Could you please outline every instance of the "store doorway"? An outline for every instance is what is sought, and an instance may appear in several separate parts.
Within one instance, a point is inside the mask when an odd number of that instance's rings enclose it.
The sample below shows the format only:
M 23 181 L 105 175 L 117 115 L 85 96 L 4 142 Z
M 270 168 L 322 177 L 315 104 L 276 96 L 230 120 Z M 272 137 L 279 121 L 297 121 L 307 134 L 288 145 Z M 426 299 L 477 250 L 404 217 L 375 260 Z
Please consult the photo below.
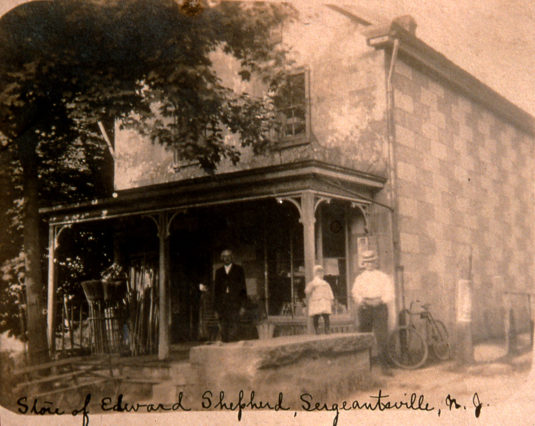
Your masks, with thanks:
M 200 284 L 209 285 L 212 272 L 212 266 L 209 235 L 196 227 L 190 229 L 182 229 L 173 234 L 170 249 L 170 288 L 171 310 L 171 343 L 176 343 L 188 341 L 195 341 L 199 339 L 200 296 L 201 298 Z

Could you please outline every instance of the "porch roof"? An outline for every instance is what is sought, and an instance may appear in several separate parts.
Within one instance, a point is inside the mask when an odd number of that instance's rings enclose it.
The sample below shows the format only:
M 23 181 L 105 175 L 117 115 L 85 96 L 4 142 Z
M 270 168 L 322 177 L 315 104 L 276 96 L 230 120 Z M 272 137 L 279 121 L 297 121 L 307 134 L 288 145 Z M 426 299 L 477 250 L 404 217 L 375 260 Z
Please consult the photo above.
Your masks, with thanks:
M 165 211 L 169 211 L 243 201 L 278 197 L 286 195 L 294 195 L 307 189 L 321 195 L 366 204 L 374 203 L 373 194 L 384 186 L 385 178 L 313 160 L 294 163 L 230 173 L 120 191 L 112 197 L 80 203 L 43 208 L 39 211 L 50 223 L 55 225 L 103 220 L 125 216 L 133 216 Z

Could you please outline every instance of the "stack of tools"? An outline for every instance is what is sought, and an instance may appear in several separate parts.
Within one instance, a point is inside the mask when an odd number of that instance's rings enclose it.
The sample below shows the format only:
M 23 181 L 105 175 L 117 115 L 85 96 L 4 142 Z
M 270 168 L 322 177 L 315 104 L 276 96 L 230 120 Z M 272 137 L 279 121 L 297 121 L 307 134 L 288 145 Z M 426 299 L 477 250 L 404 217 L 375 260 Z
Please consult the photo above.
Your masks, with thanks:
M 155 353 L 157 349 L 158 337 L 158 273 L 156 260 L 144 258 L 132 260 L 128 273 L 124 273 L 115 263 L 104 271 L 101 280 L 84 281 L 82 285 L 89 305 L 89 318 L 91 333 L 91 349 L 93 353 L 123 353 L 128 352 L 133 356 Z
M 91 348 L 93 353 L 118 353 L 123 352 L 124 347 L 123 326 L 125 322 L 126 310 L 125 298 L 127 292 L 126 275 L 120 266 L 114 263 L 103 272 L 101 280 L 93 280 L 81 282 L 89 307 L 89 318 L 91 333 Z
M 91 349 L 93 353 L 103 353 L 107 352 L 106 332 L 105 325 L 104 302 L 104 298 L 102 282 L 99 280 L 90 280 L 82 282 L 82 286 L 89 306 L 89 317 L 91 340 Z
M 154 259 L 141 258 L 132 262 L 129 270 L 128 307 L 128 313 L 129 347 L 132 355 L 139 355 L 153 353 L 157 350 L 158 326 L 158 275 L 156 266 L 157 264 Z
M 117 281 L 103 281 L 104 305 L 104 325 L 106 333 L 106 340 L 108 352 L 122 352 L 123 346 L 123 327 L 125 312 L 125 308 L 124 299 L 126 295 L 126 280 L 119 280 Z

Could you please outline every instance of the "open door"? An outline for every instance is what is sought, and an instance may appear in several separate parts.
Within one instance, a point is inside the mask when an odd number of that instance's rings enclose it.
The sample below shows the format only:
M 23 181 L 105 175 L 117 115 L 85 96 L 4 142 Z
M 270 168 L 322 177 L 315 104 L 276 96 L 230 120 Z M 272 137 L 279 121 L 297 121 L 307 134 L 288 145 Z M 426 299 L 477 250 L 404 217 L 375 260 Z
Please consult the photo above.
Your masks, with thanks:
M 171 249 L 170 263 L 171 269 L 170 281 L 171 315 L 172 320 L 170 334 L 172 343 L 199 340 L 199 314 L 201 293 L 199 287 L 200 283 L 209 284 L 212 272 L 211 268 L 210 249 L 206 244 L 206 240 L 197 232 L 190 232 L 184 231 L 175 236 Z

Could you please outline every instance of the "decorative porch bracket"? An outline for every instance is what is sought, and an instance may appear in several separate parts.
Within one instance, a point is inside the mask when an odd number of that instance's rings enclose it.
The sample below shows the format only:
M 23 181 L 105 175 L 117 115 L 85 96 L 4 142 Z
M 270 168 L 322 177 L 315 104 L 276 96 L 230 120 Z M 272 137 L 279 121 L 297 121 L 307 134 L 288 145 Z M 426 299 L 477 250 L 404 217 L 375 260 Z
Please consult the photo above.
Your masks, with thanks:
M 49 224 L 48 251 L 48 267 L 47 290 L 47 335 L 49 351 L 51 355 L 55 352 L 55 338 L 56 318 L 57 288 L 57 280 L 55 268 L 56 261 L 55 256 L 55 252 L 59 245 L 59 236 L 66 228 L 70 228 L 71 224 L 63 225 L 59 225 Z
M 286 201 L 287 202 L 289 202 L 295 206 L 298 211 L 299 215 L 299 222 L 302 223 L 303 212 L 302 211 L 301 204 L 301 200 L 299 196 L 295 197 L 276 197 L 276 201 L 280 204 L 281 204 Z
M 162 212 L 156 215 L 146 215 L 145 217 L 150 218 L 156 225 L 159 241 L 159 297 L 158 348 L 158 358 L 161 360 L 169 358 L 170 349 L 169 328 L 169 306 L 168 287 L 169 257 L 169 251 L 168 238 L 170 235 L 170 227 L 174 218 L 181 212 L 177 211 L 170 215 L 168 212 Z
M 330 204 L 331 200 L 331 198 L 320 196 L 316 196 L 315 198 L 314 209 L 315 214 L 317 210 L 317 209 L 322 202 L 325 202 L 326 204 Z
M 175 217 L 180 213 L 184 213 L 186 211 L 177 211 L 170 215 L 168 212 L 163 212 L 158 214 L 150 215 L 146 215 L 142 216 L 152 220 L 155 224 L 157 228 L 158 237 L 168 238 L 170 235 L 170 227 Z
M 299 222 L 303 224 L 303 210 L 301 204 L 302 196 L 290 196 L 286 197 L 276 197 L 276 201 L 281 205 L 284 201 L 289 202 L 294 205 L 297 209 L 299 213 Z M 321 196 L 314 195 L 314 213 L 316 213 L 317 209 L 322 202 L 329 204 L 332 198 Z M 315 223 L 315 216 L 313 220 Z
M 370 214 L 369 209 L 369 205 L 367 204 L 356 202 L 351 202 L 351 207 L 354 208 L 358 208 L 361 212 L 364 218 L 365 222 L 366 229 L 369 229 L 369 216 Z

